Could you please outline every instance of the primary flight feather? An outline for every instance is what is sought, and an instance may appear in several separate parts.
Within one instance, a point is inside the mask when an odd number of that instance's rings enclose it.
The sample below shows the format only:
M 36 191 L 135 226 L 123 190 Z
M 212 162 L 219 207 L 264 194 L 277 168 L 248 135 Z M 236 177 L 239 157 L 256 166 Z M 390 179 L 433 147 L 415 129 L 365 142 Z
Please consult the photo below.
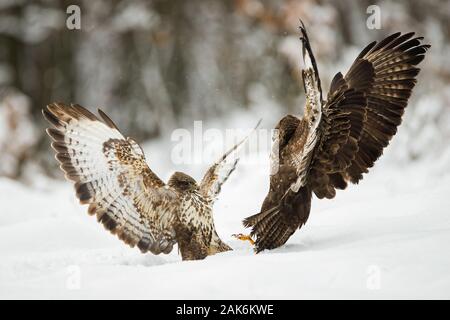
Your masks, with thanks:
M 82 204 L 89 204 L 88 213 L 95 216 L 110 231 L 130 246 L 137 246 L 143 253 L 148 252 L 155 254 L 171 252 L 176 242 L 183 260 L 201 259 L 216 253 L 232 249 L 219 238 L 215 228 L 212 213 L 212 208 L 223 184 L 234 170 L 238 161 L 236 154 L 237 149 L 246 139 L 237 144 L 209 169 L 200 183 L 184 173 L 175 172 L 165 184 L 148 166 L 141 147 L 132 139 L 124 136 L 110 118 L 99 109 L 100 119 L 86 109 L 75 104 L 52 103 L 43 110 L 43 115 L 54 127 L 46 130 L 53 140 L 52 146 L 66 178 L 74 182 L 77 196 Z
M 326 102 L 322 96 L 321 82 L 306 30 L 302 22 L 300 29 L 305 68 L 302 72 L 306 101 L 303 118 L 288 115 L 281 119 L 276 127 L 277 131 L 274 143 L 269 191 L 262 205 L 261 212 L 244 220 L 244 226 L 253 228 L 250 235 L 256 237 L 255 244 L 257 252 L 267 249 L 273 249 L 285 244 L 292 234 L 306 223 L 310 213 L 312 196 L 331 199 L 336 195 L 336 189 L 345 189 L 348 183 L 358 183 L 374 164 L 397 131 L 420 69 L 416 67 L 424 58 L 425 53 L 430 46 L 422 43 L 423 37 L 414 37 L 414 33 L 395 33 L 379 42 L 372 42 L 359 54 L 346 74 L 337 73 L 331 83 Z

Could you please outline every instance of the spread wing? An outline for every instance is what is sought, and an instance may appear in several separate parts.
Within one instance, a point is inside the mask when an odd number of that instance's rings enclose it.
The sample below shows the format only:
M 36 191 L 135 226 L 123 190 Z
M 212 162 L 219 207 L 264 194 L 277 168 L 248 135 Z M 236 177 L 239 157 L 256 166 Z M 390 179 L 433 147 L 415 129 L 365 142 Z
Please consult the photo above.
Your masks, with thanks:
M 216 162 L 209 168 L 203 177 L 200 183 L 200 190 L 212 203 L 216 200 L 221 190 L 222 186 L 228 179 L 231 174 L 236 168 L 237 164 L 239 160 L 238 150 L 248 139 L 253 132 L 260 126 L 261 120 L 259 120 L 257 124 L 250 134 L 249 133 L 246 137 L 236 144 L 229 150 Z
M 335 76 L 331 84 L 327 102 L 324 107 L 327 111 L 336 110 L 330 115 L 337 114 L 339 121 L 327 115 L 321 127 L 324 136 L 316 153 L 309 179 L 315 193 L 320 198 L 334 198 L 336 189 L 345 189 L 348 181 L 358 183 L 362 177 L 381 155 L 391 139 L 396 133 L 409 98 L 416 83 L 416 78 L 420 69 L 416 67 L 423 59 L 426 51 L 430 46 L 421 44 L 422 38 L 413 38 L 414 33 L 403 34 L 395 33 L 378 43 L 374 42 L 368 45 L 355 60 L 345 77 L 340 72 Z
M 420 70 L 417 66 L 424 58 L 426 52 L 430 45 L 422 44 L 423 37 L 414 37 L 414 33 L 401 34 L 395 33 L 378 43 L 374 42 L 368 45 L 359 55 L 343 79 L 348 87 L 364 93 L 367 97 L 367 116 L 364 122 L 361 138 L 358 143 L 358 151 L 351 165 L 346 171 L 345 178 L 356 184 L 362 178 L 362 174 L 368 172 L 368 170 L 381 155 L 391 139 L 396 133 L 409 98 L 416 83 L 416 78 Z
M 320 78 L 316 62 L 303 21 L 300 20 L 301 24 L 300 29 L 301 35 L 303 59 L 305 67 L 302 71 L 303 82 L 305 92 L 306 102 L 303 119 L 306 123 L 306 129 L 303 125 L 298 127 L 290 144 L 287 151 L 290 155 L 292 165 L 296 170 L 298 177 L 297 181 L 291 186 L 292 191 L 297 192 L 301 187 L 305 185 L 314 151 L 320 138 L 320 133 L 318 128 L 322 120 L 323 115 L 322 104 L 322 91 Z
M 315 130 L 316 144 L 308 165 L 297 165 L 299 178 L 294 186 L 294 191 L 309 182 L 315 194 L 320 198 L 334 198 L 336 189 L 345 189 L 348 181 L 356 184 L 380 156 L 397 130 L 420 69 L 416 67 L 423 59 L 425 53 L 429 46 L 421 43 L 422 38 L 413 38 L 414 33 L 402 34 L 396 33 L 378 43 L 374 42 L 368 45 L 358 56 L 345 77 L 340 72 L 335 76 L 331 84 L 327 102 L 323 105 L 320 123 Z
M 137 246 L 143 252 L 151 251 L 156 254 L 162 252 L 167 253 L 171 251 L 174 243 L 174 232 L 172 227 L 173 213 L 179 204 L 176 192 L 164 184 L 151 170 L 146 164 L 143 152 L 139 145 L 130 138 L 125 138 L 111 120 L 99 109 L 99 113 L 103 121 L 84 108 L 78 105 L 66 105 L 59 103 L 49 104 L 43 111 L 43 116 L 55 127 L 47 129 L 47 133 L 53 138 L 52 148 L 56 151 L 56 157 L 67 178 L 75 183 L 76 194 L 82 204 L 89 204 L 88 213 L 96 215 L 98 220 L 109 230 L 123 241 L 132 247 Z
M 339 72 L 332 81 L 326 103 L 321 101 L 320 80 L 303 23 L 301 27 L 303 48 L 306 67 L 303 73 L 306 99 L 305 114 L 285 149 L 285 155 L 291 165 L 288 172 L 294 171 L 293 183 L 290 181 L 280 200 L 271 190 L 266 198 L 274 197 L 278 200 L 275 205 L 244 220 L 244 225 L 252 228 L 252 235 L 256 236 L 256 251 L 275 248 L 284 244 L 291 235 L 306 222 L 309 216 L 312 191 L 320 198 L 334 198 L 336 189 L 345 189 L 349 180 L 356 184 L 380 156 L 401 123 L 401 118 L 416 81 L 419 70 L 416 66 L 422 61 L 429 46 L 421 44 L 422 38 L 413 38 L 413 33 L 404 34 L 396 33 L 378 43 L 374 42 L 365 48 L 357 58 L 345 77 Z
M 320 141 L 317 145 L 309 168 L 307 181 L 318 198 L 328 197 L 332 199 L 335 195 L 335 188 L 342 189 L 346 187 L 346 184 L 340 173 L 346 170 L 351 164 L 358 149 L 358 143 L 360 139 L 363 127 L 363 123 L 366 119 L 366 113 L 367 99 L 364 93 L 344 86 L 339 90 L 333 93 L 330 100 L 323 106 L 323 120 L 320 125 Z

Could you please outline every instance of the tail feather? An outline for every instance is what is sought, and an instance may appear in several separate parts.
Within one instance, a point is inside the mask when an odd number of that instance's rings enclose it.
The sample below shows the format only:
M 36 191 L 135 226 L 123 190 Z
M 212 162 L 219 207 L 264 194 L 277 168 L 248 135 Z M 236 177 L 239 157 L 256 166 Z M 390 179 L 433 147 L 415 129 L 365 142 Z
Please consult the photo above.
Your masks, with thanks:
M 285 244 L 291 235 L 295 232 L 296 228 L 293 228 L 285 223 L 282 218 L 279 207 L 278 206 L 271 209 L 254 215 L 244 220 L 244 227 L 252 227 L 251 235 L 256 237 L 255 244 L 255 251 L 258 253 L 266 249 L 273 249 Z
M 279 204 L 269 209 L 249 217 L 243 221 L 244 226 L 248 228 L 252 228 L 251 235 L 256 238 L 255 243 L 255 250 L 257 253 L 267 249 L 275 249 L 285 244 L 292 234 L 306 222 L 309 216 L 312 192 L 309 188 L 302 188 L 296 193 L 289 191 Z
M 279 217 L 279 210 L 278 205 L 268 210 L 261 212 L 250 217 L 244 220 L 244 226 L 247 228 L 252 228 L 250 235 L 253 237 L 257 237 L 260 235 L 267 234 L 276 223 L 276 222 Z

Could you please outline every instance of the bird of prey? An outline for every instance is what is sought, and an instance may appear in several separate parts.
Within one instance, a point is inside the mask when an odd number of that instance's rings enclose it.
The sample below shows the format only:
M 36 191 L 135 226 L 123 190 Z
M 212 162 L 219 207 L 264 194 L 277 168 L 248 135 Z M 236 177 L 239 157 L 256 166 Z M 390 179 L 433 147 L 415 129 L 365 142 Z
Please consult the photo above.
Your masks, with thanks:
M 189 175 L 176 171 L 165 184 L 147 165 L 142 148 L 132 139 L 124 136 L 110 118 L 102 110 L 98 111 L 102 120 L 81 106 L 74 104 L 52 103 L 43 110 L 43 115 L 54 127 L 46 130 L 53 140 L 52 147 L 56 152 L 56 157 L 67 179 L 75 183 L 76 194 L 82 204 L 89 204 L 88 211 L 111 232 L 132 247 L 137 246 L 143 253 L 148 252 L 155 254 L 171 252 L 176 242 L 183 260 L 201 259 L 219 252 L 232 249 L 219 238 L 215 228 L 212 213 L 212 207 L 223 185 L 235 168 L 239 159 L 235 151 L 249 136 L 233 147 L 209 168 L 199 184 Z
M 332 80 L 326 100 L 322 96 L 321 81 L 305 27 L 302 21 L 300 26 L 303 58 L 305 67 L 302 72 L 306 101 L 303 117 L 287 115 L 277 123 L 271 159 L 272 172 L 270 179 L 270 188 L 259 213 L 244 219 L 244 226 L 252 228 L 250 236 L 256 237 L 255 244 L 256 252 L 279 247 L 284 244 L 294 232 L 305 224 L 310 214 L 312 195 L 315 194 L 317 198 L 335 198 L 336 189 L 345 189 L 348 183 L 358 183 L 374 164 L 397 131 L 420 69 L 416 67 L 424 58 L 425 53 L 430 46 L 422 43 L 423 37 L 414 37 L 414 32 L 403 34 L 399 32 L 391 35 L 379 42 L 373 42 L 366 46 L 357 57 L 346 74 L 337 73 Z M 242 235 L 238 237 L 244 240 L 249 238 Z

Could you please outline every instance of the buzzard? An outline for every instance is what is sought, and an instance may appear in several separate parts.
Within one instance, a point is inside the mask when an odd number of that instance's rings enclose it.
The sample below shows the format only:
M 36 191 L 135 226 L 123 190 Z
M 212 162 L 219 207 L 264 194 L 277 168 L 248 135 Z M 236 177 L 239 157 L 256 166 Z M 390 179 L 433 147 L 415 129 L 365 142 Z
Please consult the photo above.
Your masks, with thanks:
M 176 242 L 183 260 L 201 259 L 219 252 L 232 249 L 219 238 L 215 228 L 212 213 L 212 207 L 223 185 L 235 168 L 239 159 L 235 154 L 237 149 L 248 137 L 233 147 L 209 168 L 199 184 L 189 175 L 176 171 L 165 184 L 147 165 L 142 148 L 132 139 L 124 136 L 110 118 L 102 110 L 98 111 L 102 121 L 82 106 L 74 104 L 52 103 L 43 110 L 43 116 L 55 127 L 47 129 L 47 133 L 53 140 L 52 147 L 56 152 L 56 157 L 67 179 L 75 183 L 76 194 L 82 204 L 89 204 L 88 213 L 97 217 L 107 230 L 132 247 L 137 246 L 143 253 L 148 252 L 155 254 L 171 252 Z
M 348 182 L 357 184 L 374 164 L 397 131 L 420 69 L 416 67 L 424 58 L 425 53 L 430 46 L 422 43 L 423 37 L 414 37 L 414 32 L 403 34 L 399 32 L 391 35 L 379 42 L 372 42 L 361 51 L 344 77 L 339 71 L 332 79 L 326 101 L 323 99 L 319 74 L 304 24 L 300 25 L 303 58 L 305 67 L 302 71 L 306 102 L 302 119 L 288 114 L 277 123 L 272 154 L 272 173 L 270 179 L 270 188 L 259 213 L 244 219 L 244 226 L 253 228 L 250 235 L 256 237 L 255 244 L 256 253 L 266 249 L 274 249 L 284 244 L 294 232 L 305 224 L 310 214 L 312 194 L 318 198 L 335 198 L 336 189 L 346 189 Z M 240 234 L 242 240 L 249 238 Z

